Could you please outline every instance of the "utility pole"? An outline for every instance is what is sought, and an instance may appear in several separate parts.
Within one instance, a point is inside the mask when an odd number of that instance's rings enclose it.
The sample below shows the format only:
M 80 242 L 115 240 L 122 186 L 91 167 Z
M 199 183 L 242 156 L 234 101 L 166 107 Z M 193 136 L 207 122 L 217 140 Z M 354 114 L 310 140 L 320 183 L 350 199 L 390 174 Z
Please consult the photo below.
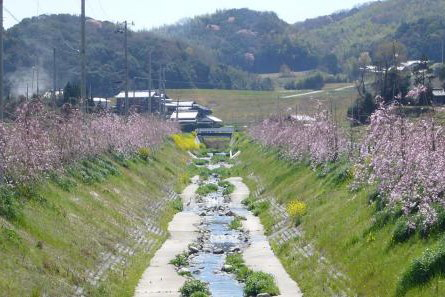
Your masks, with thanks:
M 443 64 L 443 59 L 444 49 L 443 38 L 442 40 L 442 66 Z
M 31 90 L 31 95 L 35 94 L 34 93 L 34 86 L 35 70 L 35 65 L 32 69 L 32 75 Z
M 159 95 L 159 107 L 161 115 L 163 115 L 163 107 L 162 90 L 162 74 L 163 70 L 162 66 L 160 66 L 159 73 L 158 89 Z
M 85 38 L 86 32 L 85 26 L 86 22 L 85 9 L 85 0 L 81 0 L 81 48 L 80 52 L 81 58 L 81 104 L 85 104 L 84 108 L 85 112 L 87 108 L 86 97 L 86 36 Z
M 26 98 L 28 102 L 29 99 L 29 83 L 27 83 L 26 94 Z
M 53 85 L 52 100 L 53 108 L 56 108 L 56 96 L 57 80 L 56 73 L 57 69 L 56 64 L 56 48 L 53 48 Z
M 0 20 L 1 24 L 0 41 L 0 120 L 3 121 L 4 114 L 4 110 L 3 91 L 4 86 L 3 85 L 3 78 L 4 72 L 3 74 L 4 69 L 3 52 L 4 47 L 3 44 L 4 27 L 3 26 L 3 0 L 0 0 Z
M 151 94 L 152 86 L 152 50 L 150 50 L 148 60 L 149 58 L 149 69 L 148 76 L 149 74 L 148 81 L 148 101 L 149 99 L 148 106 L 148 111 L 151 115 L 152 111 L 152 98 Z
M 39 66 L 37 65 L 38 59 L 36 62 L 36 89 L 37 87 L 36 91 L 37 99 L 39 96 Z
M 125 21 L 124 24 L 124 37 L 125 57 L 125 104 L 124 112 L 127 116 L 129 109 L 129 100 L 128 96 L 129 88 L 128 90 L 129 85 L 128 80 L 129 80 L 129 76 L 128 57 L 128 28 L 127 21 Z

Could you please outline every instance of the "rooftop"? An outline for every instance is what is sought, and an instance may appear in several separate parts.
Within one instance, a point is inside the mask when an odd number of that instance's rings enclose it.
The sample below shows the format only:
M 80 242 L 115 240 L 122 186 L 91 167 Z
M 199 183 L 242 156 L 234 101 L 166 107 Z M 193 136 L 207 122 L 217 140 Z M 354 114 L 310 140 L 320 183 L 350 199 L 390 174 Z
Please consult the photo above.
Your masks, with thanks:
M 150 91 L 150 92 L 147 90 L 132 90 L 128 92 L 128 97 L 131 98 L 147 98 L 157 96 L 157 95 L 156 91 Z M 124 99 L 125 97 L 125 91 L 123 91 L 121 92 L 115 96 L 115 98 L 120 99 Z
M 180 111 L 179 113 L 174 111 L 170 117 L 170 119 L 175 120 L 175 119 L 182 120 L 196 120 L 197 116 L 198 116 L 198 112 L 194 111 Z

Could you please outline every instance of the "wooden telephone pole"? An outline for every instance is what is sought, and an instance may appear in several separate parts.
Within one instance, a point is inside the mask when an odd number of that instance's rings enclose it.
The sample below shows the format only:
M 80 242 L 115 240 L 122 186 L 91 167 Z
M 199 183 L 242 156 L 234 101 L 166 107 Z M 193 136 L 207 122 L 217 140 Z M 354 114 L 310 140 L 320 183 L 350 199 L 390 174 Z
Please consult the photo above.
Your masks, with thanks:
M 124 33 L 125 61 L 125 103 L 124 113 L 127 115 L 129 111 L 129 99 L 128 95 L 129 89 L 129 82 L 128 84 L 129 79 L 129 75 L 128 58 L 128 25 L 126 20 L 124 23 Z
M 52 101 L 53 108 L 56 108 L 56 96 L 57 80 L 57 76 L 56 58 L 56 48 L 53 48 L 53 84 Z
M 0 20 L 1 24 L 0 41 L 0 120 L 3 120 L 4 114 L 4 106 L 3 95 L 4 97 L 3 91 L 4 87 L 3 82 L 4 71 L 3 50 L 4 49 L 3 42 L 4 31 L 3 22 L 3 0 L 0 0 Z
M 85 34 L 86 36 L 85 27 L 86 23 L 85 8 L 85 0 L 81 0 L 81 51 L 80 49 L 81 62 L 81 104 L 84 104 L 84 109 L 86 113 L 87 108 L 87 104 L 86 99 L 87 99 L 86 92 L 86 41 Z

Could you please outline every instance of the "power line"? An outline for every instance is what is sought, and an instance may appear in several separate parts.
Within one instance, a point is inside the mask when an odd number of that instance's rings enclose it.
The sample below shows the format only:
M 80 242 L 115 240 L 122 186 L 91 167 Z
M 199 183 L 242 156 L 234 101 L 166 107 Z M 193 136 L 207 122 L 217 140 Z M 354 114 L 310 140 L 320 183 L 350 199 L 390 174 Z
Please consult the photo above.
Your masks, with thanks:
M 6 12 L 18 23 L 20 23 L 20 22 L 16 16 L 15 18 L 15 15 L 5 7 L 3 7 Z
M 104 15 L 106 19 L 109 19 L 108 15 L 103 7 L 101 0 L 98 0 L 99 6 Z

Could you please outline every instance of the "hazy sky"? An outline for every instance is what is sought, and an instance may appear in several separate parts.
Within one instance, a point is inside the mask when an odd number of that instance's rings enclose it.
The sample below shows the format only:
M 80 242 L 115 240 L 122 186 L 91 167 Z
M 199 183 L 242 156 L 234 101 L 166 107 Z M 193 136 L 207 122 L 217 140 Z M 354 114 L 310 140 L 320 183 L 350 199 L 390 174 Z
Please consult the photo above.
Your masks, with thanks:
M 212 12 L 218 9 L 237 8 L 245 7 L 256 10 L 269 11 L 275 11 L 281 18 L 290 23 L 322 15 L 326 15 L 339 10 L 351 8 L 358 4 L 369 2 L 369 0 L 186 0 L 161 0 L 157 1 L 151 0 L 86 0 L 87 15 L 100 20 L 121 21 L 126 20 L 135 22 L 135 29 L 151 28 L 174 23 L 184 18 Z M 7 11 L 4 12 L 5 27 L 8 28 L 14 25 L 23 18 L 30 17 L 40 14 L 64 13 L 79 14 L 81 0 L 4 0 L 4 5 Z

